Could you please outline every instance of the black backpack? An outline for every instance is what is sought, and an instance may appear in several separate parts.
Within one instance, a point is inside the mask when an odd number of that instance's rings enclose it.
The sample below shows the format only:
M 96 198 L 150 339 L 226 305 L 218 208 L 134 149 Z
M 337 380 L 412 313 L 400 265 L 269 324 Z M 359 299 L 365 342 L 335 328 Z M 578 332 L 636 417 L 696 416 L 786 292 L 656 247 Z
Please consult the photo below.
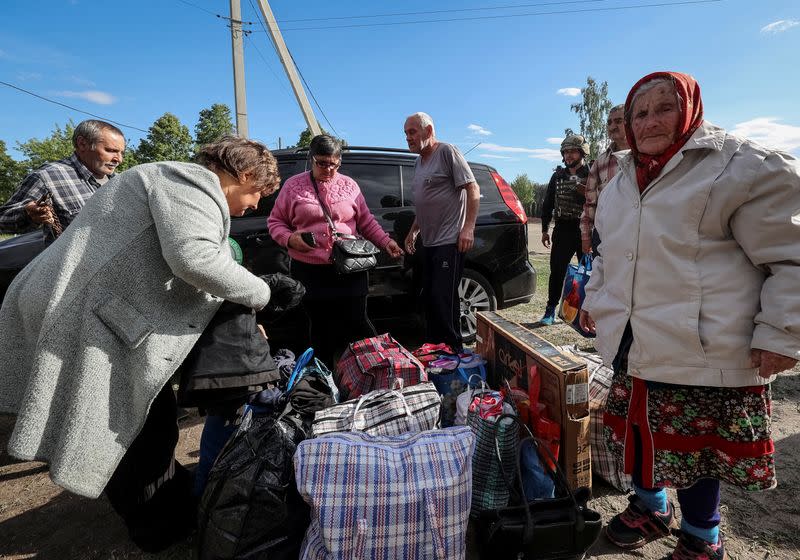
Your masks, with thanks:
M 306 436 L 307 428 L 297 415 L 257 415 L 250 411 L 245 416 L 239 429 L 228 442 L 213 466 L 198 510 L 198 557 L 202 560 L 238 559 L 261 560 L 297 559 L 304 534 L 309 524 L 309 509 L 297 491 L 292 458 L 297 446 Z

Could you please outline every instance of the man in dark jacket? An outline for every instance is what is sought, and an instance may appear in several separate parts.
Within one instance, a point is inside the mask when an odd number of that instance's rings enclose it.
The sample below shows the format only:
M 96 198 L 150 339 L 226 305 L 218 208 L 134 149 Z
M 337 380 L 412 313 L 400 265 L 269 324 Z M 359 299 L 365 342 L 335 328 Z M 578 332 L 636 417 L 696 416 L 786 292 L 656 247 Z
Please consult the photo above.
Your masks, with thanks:
M 589 171 L 585 159 L 589 152 L 589 147 L 582 135 L 570 135 L 565 138 L 561 145 L 561 152 L 565 167 L 558 166 L 550 180 L 543 204 L 542 219 L 542 242 L 546 248 L 550 248 L 550 273 L 548 299 L 545 313 L 540 322 L 548 326 L 554 322 L 556 307 L 560 299 L 568 265 L 574 255 L 581 256 L 581 236 L 579 224 L 584 202 L 585 186 Z M 555 217 L 551 248 L 551 239 L 548 232 L 550 220 Z

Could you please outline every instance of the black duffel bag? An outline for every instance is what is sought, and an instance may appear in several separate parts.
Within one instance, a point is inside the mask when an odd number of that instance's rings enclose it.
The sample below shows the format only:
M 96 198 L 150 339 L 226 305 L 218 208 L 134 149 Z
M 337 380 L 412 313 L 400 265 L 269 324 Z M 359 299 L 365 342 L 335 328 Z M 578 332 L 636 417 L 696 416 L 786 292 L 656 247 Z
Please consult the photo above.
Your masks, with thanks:
M 300 545 L 309 522 L 309 509 L 297 491 L 292 460 L 296 447 L 307 435 L 299 418 L 291 414 L 278 418 L 272 415 L 254 415 L 251 410 L 245 416 L 239 429 L 228 442 L 212 468 L 199 508 L 197 541 L 199 560 L 245 559 L 250 560 L 295 560 L 299 557 Z
M 562 560 L 582 557 L 598 538 L 602 527 L 602 521 L 599 513 L 587 507 L 587 503 L 591 497 L 591 489 L 584 487 L 572 491 L 560 466 L 548 447 L 531 435 L 521 441 L 530 440 L 555 466 L 556 497 L 531 500 L 525 499 L 520 453 L 517 453 L 516 468 L 502 469 L 503 474 L 516 471 L 517 481 L 505 479 L 514 498 L 508 507 L 481 511 L 477 518 L 477 529 L 481 558 L 491 558 L 495 560 L 514 560 L 521 558 L 528 560 Z M 496 422 L 504 418 L 511 418 L 527 429 L 515 415 L 501 415 Z M 498 444 L 496 448 L 499 461 L 503 462 Z

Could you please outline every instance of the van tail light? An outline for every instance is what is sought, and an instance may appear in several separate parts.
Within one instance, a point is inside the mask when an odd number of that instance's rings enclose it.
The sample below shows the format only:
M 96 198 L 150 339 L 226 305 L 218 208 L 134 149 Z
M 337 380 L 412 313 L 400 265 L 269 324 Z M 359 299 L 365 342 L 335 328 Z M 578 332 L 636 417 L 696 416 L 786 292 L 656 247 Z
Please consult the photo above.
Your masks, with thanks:
M 503 199 L 506 204 L 512 211 L 521 223 L 527 223 L 528 219 L 522 204 L 509 184 L 505 181 L 503 177 L 496 172 L 491 172 L 491 175 L 496 184 Z

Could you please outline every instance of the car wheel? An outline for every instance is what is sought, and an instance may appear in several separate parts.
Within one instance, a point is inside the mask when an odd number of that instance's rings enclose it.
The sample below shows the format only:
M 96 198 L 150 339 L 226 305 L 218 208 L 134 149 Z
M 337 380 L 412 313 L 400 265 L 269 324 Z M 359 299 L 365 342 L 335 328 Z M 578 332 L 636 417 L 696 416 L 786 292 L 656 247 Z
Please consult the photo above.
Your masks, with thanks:
M 494 311 L 497 307 L 497 301 L 494 290 L 488 280 L 479 273 L 471 269 L 465 269 L 460 282 L 458 293 L 460 301 L 460 330 L 464 344 L 471 344 L 475 341 L 477 332 L 477 311 Z

